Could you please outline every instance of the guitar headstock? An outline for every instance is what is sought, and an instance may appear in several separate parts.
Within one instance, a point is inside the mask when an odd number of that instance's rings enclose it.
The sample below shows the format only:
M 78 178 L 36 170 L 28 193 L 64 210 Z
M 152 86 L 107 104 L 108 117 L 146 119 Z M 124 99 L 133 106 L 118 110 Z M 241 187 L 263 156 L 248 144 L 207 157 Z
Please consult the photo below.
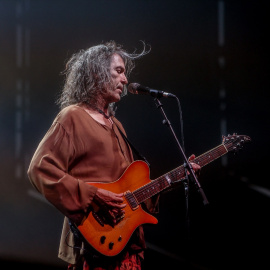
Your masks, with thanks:
M 243 148 L 243 144 L 247 143 L 251 141 L 251 139 L 249 136 L 243 135 L 238 135 L 235 133 L 232 134 L 234 135 L 222 136 L 222 142 L 228 151 L 230 151 L 237 152 L 237 151 L 242 149 Z

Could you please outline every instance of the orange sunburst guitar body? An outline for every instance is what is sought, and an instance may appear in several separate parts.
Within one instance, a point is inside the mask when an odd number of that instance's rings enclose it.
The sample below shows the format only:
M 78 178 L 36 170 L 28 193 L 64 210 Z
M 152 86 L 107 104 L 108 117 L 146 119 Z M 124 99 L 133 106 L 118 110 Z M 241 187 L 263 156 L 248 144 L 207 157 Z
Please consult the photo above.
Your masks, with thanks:
M 88 215 L 77 228 L 86 241 L 97 251 L 102 254 L 108 256 L 114 256 L 120 253 L 126 245 L 136 228 L 141 225 L 146 223 L 153 224 L 157 224 L 157 219 L 142 209 L 141 203 L 171 186 L 172 184 L 180 181 L 185 175 L 185 167 L 182 165 L 154 180 L 150 180 L 149 166 L 143 161 L 136 161 L 131 164 L 117 181 L 110 183 L 87 183 L 89 184 L 116 193 L 124 193 L 124 203 L 128 205 L 124 208 L 125 212 L 124 216 L 120 219 L 116 225 L 109 224 L 103 221 L 95 208 Z M 223 143 L 209 151 L 195 158 L 192 162 L 197 164 L 202 167 L 230 151 L 236 152 L 243 144 L 251 140 L 248 136 L 233 134 L 223 138 Z
M 146 223 L 156 224 L 158 222 L 156 218 L 144 211 L 140 205 L 137 205 L 134 210 L 124 195 L 124 203 L 128 205 L 124 208 L 125 212 L 124 216 L 117 224 L 113 226 L 106 224 L 101 225 L 98 221 L 96 217 L 94 217 L 92 211 L 78 228 L 81 233 L 88 242 L 97 250 L 102 254 L 108 256 L 113 256 L 118 254 L 126 245 L 135 229 L 139 226 Z M 136 161 L 130 165 L 120 179 L 111 183 L 88 183 L 94 186 L 117 193 L 131 192 L 149 183 L 150 183 L 149 174 L 149 169 L 146 163 L 141 161 Z

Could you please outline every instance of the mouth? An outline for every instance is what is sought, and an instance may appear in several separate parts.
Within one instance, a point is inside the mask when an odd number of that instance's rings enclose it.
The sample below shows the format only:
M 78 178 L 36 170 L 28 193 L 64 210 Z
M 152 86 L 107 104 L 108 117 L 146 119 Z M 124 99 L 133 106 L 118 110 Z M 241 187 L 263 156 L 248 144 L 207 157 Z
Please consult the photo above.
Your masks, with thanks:
M 120 90 L 120 94 L 121 94 L 123 90 L 123 86 L 118 86 L 116 89 Z

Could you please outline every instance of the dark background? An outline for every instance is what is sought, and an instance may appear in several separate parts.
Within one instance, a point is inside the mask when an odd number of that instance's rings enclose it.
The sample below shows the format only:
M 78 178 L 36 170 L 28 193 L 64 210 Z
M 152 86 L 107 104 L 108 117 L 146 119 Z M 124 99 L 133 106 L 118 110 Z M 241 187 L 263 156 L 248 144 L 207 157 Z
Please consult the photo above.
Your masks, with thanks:
M 143 50 L 141 40 L 151 46 L 151 52 L 136 62 L 136 66 L 130 81 L 175 94 L 180 100 L 183 117 L 184 142 L 186 155 L 199 155 L 222 143 L 221 136 L 236 133 L 250 136 L 252 140 L 236 156 L 231 153 L 203 168 L 199 180 L 210 203 L 204 207 L 201 197 L 191 187 L 189 197 L 188 221 L 183 185 L 161 195 L 160 212 L 157 216 L 159 224 L 145 226 L 146 240 L 148 244 L 145 263 L 146 269 L 178 268 L 183 269 L 217 269 L 253 266 L 257 269 L 269 269 L 269 227 L 270 185 L 268 177 L 269 165 L 268 151 L 269 115 L 269 104 L 266 93 L 269 88 L 266 63 L 268 55 L 266 17 L 266 1 L 160 0 L 130 0 L 116 1 L 102 0 L 82 1 L 58 0 L 50 1 L 38 0 L 10 1 L 0 0 L 0 152 L 1 164 L 0 195 L 0 264 L 5 267 L 26 265 L 35 269 L 65 269 L 67 265 L 57 258 L 58 244 L 61 232 L 63 216 L 34 190 L 27 177 L 26 172 L 32 156 L 39 142 L 49 127 L 58 110 L 55 101 L 63 83 L 64 63 L 73 53 L 108 40 L 115 40 L 130 52 Z M 118 105 L 117 116 L 123 123 L 130 139 L 151 164 L 151 180 L 181 165 L 183 160 L 176 143 L 168 128 L 162 124 L 163 118 L 152 97 L 128 94 Z M 162 98 L 163 107 L 180 141 L 182 142 L 177 100 Z

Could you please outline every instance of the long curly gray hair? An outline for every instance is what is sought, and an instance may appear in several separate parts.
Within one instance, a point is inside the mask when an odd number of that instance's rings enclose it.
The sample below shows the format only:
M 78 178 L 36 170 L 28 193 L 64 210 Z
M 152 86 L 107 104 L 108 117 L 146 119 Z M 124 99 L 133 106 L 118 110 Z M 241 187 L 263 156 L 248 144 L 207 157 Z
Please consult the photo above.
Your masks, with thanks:
M 123 59 L 126 70 L 126 77 L 128 78 L 133 68 L 135 67 L 134 60 L 150 52 L 145 50 L 145 44 L 143 43 L 144 46 L 142 52 L 138 54 L 126 52 L 122 47 L 122 45 L 116 44 L 114 40 L 106 43 L 91 47 L 86 50 L 81 50 L 77 53 L 73 54 L 71 58 L 67 62 L 65 71 L 63 73 L 66 75 L 63 89 L 57 102 L 61 109 L 62 109 L 70 105 L 79 103 L 94 108 L 97 106 L 97 99 L 100 92 L 105 91 L 108 86 L 112 88 L 110 69 L 111 58 L 113 54 L 118 54 Z M 121 96 L 127 95 L 127 89 L 125 85 Z M 110 113 L 114 113 L 113 104 L 110 104 Z

